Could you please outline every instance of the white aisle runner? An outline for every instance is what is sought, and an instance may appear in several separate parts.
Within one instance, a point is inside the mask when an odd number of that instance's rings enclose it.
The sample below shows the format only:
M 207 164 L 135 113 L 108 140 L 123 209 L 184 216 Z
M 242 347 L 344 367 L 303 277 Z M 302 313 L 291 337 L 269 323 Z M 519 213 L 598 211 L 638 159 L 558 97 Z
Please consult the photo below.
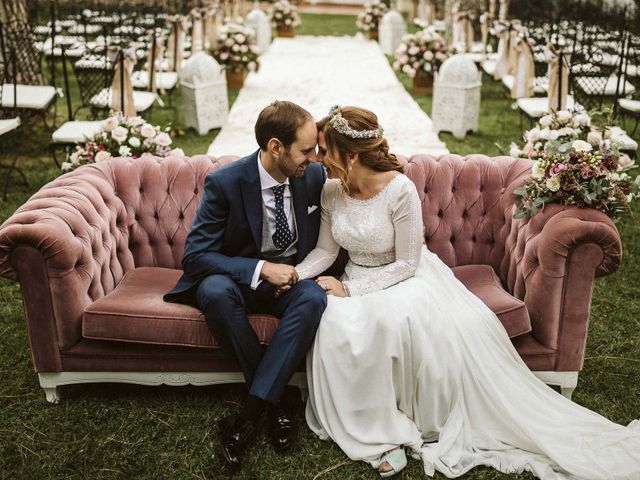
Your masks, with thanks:
M 318 120 L 326 115 L 332 105 L 354 105 L 370 109 L 377 115 L 393 153 L 407 155 L 422 153 L 437 155 L 448 153 L 445 144 L 439 140 L 433 131 L 431 119 L 424 113 L 398 80 L 377 42 L 351 37 L 324 37 L 300 36 L 292 39 L 276 38 L 268 50 L 261 58 L 261 67 L 259 71 L 248 75 L 244 85 L 230 111 L 227 122 L 208 150 L 208 154 L 216 156 L 231 155 L 243 156 L 257 149 L 254 133 L 254 125 L 260 110 L 275 100 L 290 100 L 304 107 Z

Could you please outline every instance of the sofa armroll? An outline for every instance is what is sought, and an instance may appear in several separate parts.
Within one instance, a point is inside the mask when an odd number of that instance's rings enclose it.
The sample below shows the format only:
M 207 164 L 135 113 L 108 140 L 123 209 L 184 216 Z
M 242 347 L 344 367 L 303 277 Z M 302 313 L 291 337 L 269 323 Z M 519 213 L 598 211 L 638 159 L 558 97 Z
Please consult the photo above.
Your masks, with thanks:
M 516 220 L 512 222 L 506 247 L 511 253 L 506 255 L 502 270 L 503 279 L 516 297 L 525 301 L 532 321 L 533 333 L 537 340 L 547 347 L 558 351 L 556 371 L 579 371 L 583 362 L 594 279 L 611 273 L 618 269 L 621 263 L 622 247 L 619 234 L 613 222 L 602 212 L 592 209 L 564 206 L 551 204 L 528 221 Z
M 112 184 L 95 170 L 83 169 L 63 176 L 44 187 L 32 197 L 0 226 L 0 275 L 21 282 L 27 321 L 52 322 L 55 326 L 57 346 L 61 351 L 72 346 L 81 338 L 81 321 L 84 308 L 113 289 L 128 270 L 133 267 L 133 257 L 127 247 L 128 239 L 127 213 L 123 203 L 116 195 Z M 48 296 L 50 307 L 47 313 L 39 310 L 37 316 L 34 312 L 35 305 L 41 307 Z M 37 289 L 24 287 L 28 283 L 42 286 Z M 35 324 L 29 326 L 30 332 L 38 328 Z M 34 337 L 29 335 L 33 346 Z M 53 316 L 45 321 L 44 316 Z

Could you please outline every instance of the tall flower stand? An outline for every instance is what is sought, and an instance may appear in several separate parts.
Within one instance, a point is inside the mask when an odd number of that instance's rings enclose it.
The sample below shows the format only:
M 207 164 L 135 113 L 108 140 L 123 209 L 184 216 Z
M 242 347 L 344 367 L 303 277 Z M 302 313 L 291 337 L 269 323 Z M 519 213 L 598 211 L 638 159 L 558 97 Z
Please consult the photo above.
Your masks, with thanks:
M 413 92 L 423 94 L 433 94 L 433 82 L 434 80 L 433 75 L 424 73 L 417 73 L 413 78 Z
M 293 38 L 295 35 L 294 29 L 290 26 L 284 26 L 280 27 L 280 26 L 276 28 L 277 34 L 278 37 Z
M 378 40 L 378 30 L 376 29 L 372 29 L 368 31 L 368 38 L 371 40 Z
M 244 82 L 244 69 L 226 69 L 226 75 L 227 87 L 233 89 L 242 89 Z

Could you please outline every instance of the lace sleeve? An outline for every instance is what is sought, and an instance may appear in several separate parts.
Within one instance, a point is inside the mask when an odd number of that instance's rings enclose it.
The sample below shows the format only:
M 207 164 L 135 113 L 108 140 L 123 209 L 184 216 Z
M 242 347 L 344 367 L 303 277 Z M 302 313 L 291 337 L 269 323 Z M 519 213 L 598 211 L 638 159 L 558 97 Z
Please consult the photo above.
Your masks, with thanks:
M 330 213 L 333 207 L 333 202 L 335 198 L 336 185 L 336 181 L 328 180 L 324 186 L 321 195 L 321 221 L 317 245 L 305 258 L 302 262 L 295 267 L 301 280 L 315 277 L 329 268 L 336 259 L 339 253 L 340 247 L 335 240 L 331 231 L 331 218 Z
M 411 277 L 415 274 L 419 262 L 423 240 L 422 216 L 420 200 L 414 184 L 411 180 L 408 180 L 393 201 L 391 216 L 394 225 L 395 235 L 395 248 L 396 260 L 382 268 L 372 277 L 366 277 L 345 281 L 351 296 L 363 295 L 387 288 Z

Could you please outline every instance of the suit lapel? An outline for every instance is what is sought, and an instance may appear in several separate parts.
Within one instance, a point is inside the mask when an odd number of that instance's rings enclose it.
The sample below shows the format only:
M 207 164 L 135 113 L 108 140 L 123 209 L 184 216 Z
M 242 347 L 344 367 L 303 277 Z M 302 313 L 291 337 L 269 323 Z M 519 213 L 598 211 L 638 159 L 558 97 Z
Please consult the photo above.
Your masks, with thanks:
M 290 180 L 294 213 L 298 232 L 298 239 L 297 250 L 298 262 L 300 262 L 308 252 L 305 251 L 303 246 L 306 245 L 308 220 L 307 204 L 308 206 L 305 184 L 302 178 L 291 177 Z
M 247 164 L 247 172 L 243 179 L 241 187 L 244 207 L 247 218 L 254 240 L 258 254 L 260 254 L 262 242 L 262 227 L 263 219 L 262 196 L 260 180 L 257 162 L 258 162 L 258 154 L 257 151 L 249 157 Z

